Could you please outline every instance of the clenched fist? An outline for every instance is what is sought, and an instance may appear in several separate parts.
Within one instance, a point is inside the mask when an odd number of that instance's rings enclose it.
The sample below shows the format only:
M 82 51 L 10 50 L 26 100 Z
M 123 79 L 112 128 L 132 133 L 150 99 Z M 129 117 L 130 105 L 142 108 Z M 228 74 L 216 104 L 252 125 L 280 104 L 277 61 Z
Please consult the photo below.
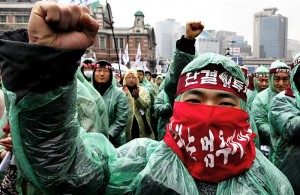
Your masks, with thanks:
M 88 8 L 85 6 L 70 5 L 64 6 L 58 5 L 57 3 L 50 1 L 38 1 L 32 9 L 29 21 L 28 28 L 29 43 L 59 48 L 72 49 L 85 49 L 91 46 L 93 43 L 99 27 L 99 25 L 96 20 L 89 15 Z
M 203 31 L 204 27 L 204 25 L 199 21 L 195 21 L 197 22 L 187 22 L 186 25 L 186 33 L 185 38 L 193 40 L 194 39 Z

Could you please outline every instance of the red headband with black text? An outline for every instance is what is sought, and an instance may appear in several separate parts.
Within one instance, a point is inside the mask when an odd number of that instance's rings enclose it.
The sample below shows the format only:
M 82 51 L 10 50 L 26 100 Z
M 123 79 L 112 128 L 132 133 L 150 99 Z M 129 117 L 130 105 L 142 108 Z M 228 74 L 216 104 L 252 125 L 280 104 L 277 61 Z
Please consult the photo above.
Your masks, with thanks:
M 208 67 L 204 67 L 203 69 L 198 70 L 194 72 L 188 72 L 181 75 L 179 79 L 176 96 L 190 89 L 195 88 L 199 88 L 214 89 L 227 91 L 232 93 L 236 95 L 246 101 L 247 97 L 246 98 L 247 85 L 242 81 L 235 78 L 226 70 L 221 66 L 214 66 L 217 67 L 213 69 Z

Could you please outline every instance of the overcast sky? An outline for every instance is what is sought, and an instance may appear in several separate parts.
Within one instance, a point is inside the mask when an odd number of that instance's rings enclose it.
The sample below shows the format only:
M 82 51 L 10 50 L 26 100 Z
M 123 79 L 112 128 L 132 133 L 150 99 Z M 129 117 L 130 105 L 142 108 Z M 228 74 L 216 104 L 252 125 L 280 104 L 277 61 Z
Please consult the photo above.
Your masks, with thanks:
M 205 30 L 221 30 L 238 32 L 237 34 L 245 37 L 249 44 L 253 45 L 253 23 L 254 13 L 261 12 L 265 8 L 275 7 L 278 9 L 277 14 L 280 14 L 288 18 L 288 38 L 293 39 L 300 40 L 300 0 L 218 0 L 208 0 L 204 1 L 198 0 L 122 0 L 107 0 L 111 7 L 114 20 L 114 27 L 132 27 L 134 22 L 134 14 L 137 10 L 141 10 L 145 16 L 145 23 L 150 25 L 155 28 L 156 22 L 169 18 L 174 19 L 183 26 L 185 25 L 186 21 L 190 21 L 201 20 L 205 26 Z M 101 4 L 103 5 L 107 2 L 104 0 L 100 0 Z

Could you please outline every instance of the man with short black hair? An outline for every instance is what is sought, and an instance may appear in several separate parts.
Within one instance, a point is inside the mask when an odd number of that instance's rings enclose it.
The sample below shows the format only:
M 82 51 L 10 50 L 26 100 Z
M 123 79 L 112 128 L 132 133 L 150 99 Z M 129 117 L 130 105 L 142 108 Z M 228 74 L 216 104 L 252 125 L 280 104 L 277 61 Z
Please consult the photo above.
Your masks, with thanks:
M 114 75 L 114 69 L 111 64 L 111 63 L 105 60 L 98 60 L 94 65 L 94 69 L 93 74 L 92 83 L 95 88 L 102 96 L 105 103 L 108 115 L 109 124 L 109 128 L 108 132 L 109 136 L 109 139 L 114 146 L 118 147 L 125 143 L 122 143 L 121 139 L 121 135 L 125 133 L 126 126 L 129 116 L 129 107 L 127 99 L 125 94 L 122 90 L 117 87 L 117 82 Z

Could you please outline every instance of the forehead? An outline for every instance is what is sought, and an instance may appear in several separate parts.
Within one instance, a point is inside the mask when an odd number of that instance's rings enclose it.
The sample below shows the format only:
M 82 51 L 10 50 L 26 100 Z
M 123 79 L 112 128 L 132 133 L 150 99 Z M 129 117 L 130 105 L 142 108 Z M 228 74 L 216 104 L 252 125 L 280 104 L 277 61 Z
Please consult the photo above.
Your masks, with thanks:
M 276 73 L 275 72 L 274 77 L 287 77 L 290 75 L 288 73 L 278 72 L 280 73 Z
M 96 70 L 108 70 L 108 68 L 104 67 L 97 67 Z
M 126 76 L 129 77 L 134 77 L 136 76 L 132 73 L 130 73 Z
M 232 93 L 227 91 L 215 89 L 198 88 L 194 88 L 186 91 L 182 94 L 182 97 L 191 96 L 198 96 L 200 98 L 204 97 L 207 98 L 226 98 L 239 99 L 239 97 Z
M 261 76 L 263 77 L 259 77 L 256 79 L 261 80 L 268 80 L 268 77 L 265 77 Z

